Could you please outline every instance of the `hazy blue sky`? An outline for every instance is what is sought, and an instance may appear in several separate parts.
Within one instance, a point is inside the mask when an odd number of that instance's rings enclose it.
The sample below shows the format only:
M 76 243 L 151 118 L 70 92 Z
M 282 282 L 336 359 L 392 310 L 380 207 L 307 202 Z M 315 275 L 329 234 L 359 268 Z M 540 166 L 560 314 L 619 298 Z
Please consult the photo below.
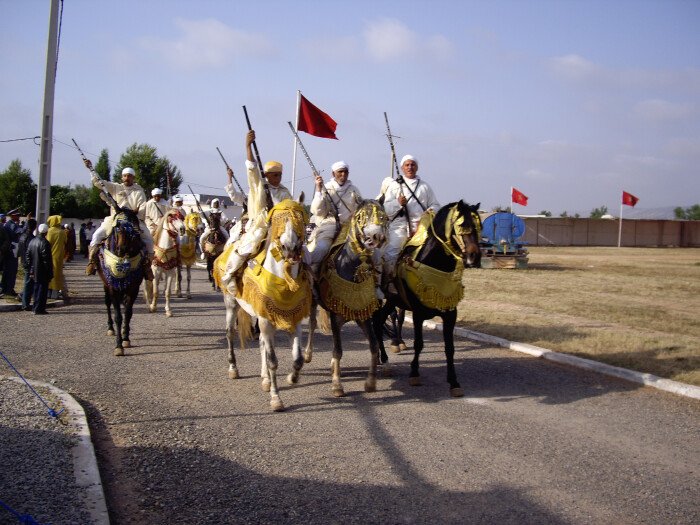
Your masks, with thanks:
M 517 212 L 587 213 L 604 204 L 617 215 L 623 188 L 639 197 L 638 209 L 700 203 L 700 1 L 331 1 L 64 1 L 55 105 L 52 183 L 88 184 L 89 175 L 70 145 L 72 136 L 95 160 L 101 149 L 108 148 L 113 165 L 129 144 L 147 142 L 177 165 L 195 191 L 210 192 L 226 183 L 225 169 L 214 147 L 219 146 L 245 186 L 243 163 L 246 126 L 241 106 L 248 106 L 263 160 L 275 159 L 285 163 L 284 181 L 290 188 L 293 138 L 286 122 L 294 119 L 297 89 L 338 122 L 338 142 L 300 134 L 314 162 L 329 177 L 332 162 L 342 159 L 350 164 L 350 177 L 367 197 L 374 197 L 391 164 L 382 112 L 388 112 L 399 156 L 410 153 L 419 159 L 420 174 L 432 185 L 443 204 L 461 198 L 487 209 L 508 204 L 512 185 L 530 197 L 528 208 L 516 207 Z M 0 0 L 0 140 L 40 135 L 49 12 L 49 0 Z M 17 157 L 37 178 L 39 149 L 31 141 L 0 143 L 0 170 Z M 313 190 L 309 168 L 300 153 L 295 192 Z

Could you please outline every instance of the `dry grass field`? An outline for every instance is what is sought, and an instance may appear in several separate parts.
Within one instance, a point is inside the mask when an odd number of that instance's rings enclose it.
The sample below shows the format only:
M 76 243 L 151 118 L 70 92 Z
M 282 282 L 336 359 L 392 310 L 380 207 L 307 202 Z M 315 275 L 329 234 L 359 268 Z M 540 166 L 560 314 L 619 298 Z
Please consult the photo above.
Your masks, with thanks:
M 700 249 L 535 247 L 530 250 L 528 269 L 488 269 L 468 270 L 464 272 L 465 296 L 459 307 L 459 323 L 469 329 L 627 368 L 700 386 Z

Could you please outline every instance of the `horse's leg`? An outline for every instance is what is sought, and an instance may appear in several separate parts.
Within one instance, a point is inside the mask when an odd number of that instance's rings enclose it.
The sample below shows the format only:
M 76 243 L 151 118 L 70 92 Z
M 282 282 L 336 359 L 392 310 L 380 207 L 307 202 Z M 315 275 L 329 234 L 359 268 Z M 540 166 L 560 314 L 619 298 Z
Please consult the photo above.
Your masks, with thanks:
M 130 339 L 130 323 L 133 313 L 133 305 L 137 297 L 138 291 L 138 285 L 135 289 L 131 289 L 125 293 L 124 308 L 124 318 L 122 331 L 123 345 L 124 348 L 131 348 Z
M 391 319 L 392 329 L 391 345 L 390 348 L 392 353 L 401 353 L 400 343 L 400 339 L 399 328 L 397 320 L 398 315 L 396 308 L 392 308 L 389 314 L 389 318 Z
M 309 364 L 312 360 L 313 352 L 313 339 L 315 331 L 317 327 L 317 319 L 316 319 L 318 307 L 316 300 L 312 300 L 312 302 L 308 324 L 308 335 L 306 347 L 304 353 L 304 362 Z
M 108 328 L 107 335 L 110 336 L 116 335 L 114 333 L 114 327 L 111 310 L 112 310 L 111 305 L 111 298 L 109 288 L 106 286 L 104 286 L 104 299 L 107 312 L 108 322 Z
M 165 313 L 166 317 L 172 317 L 172 312 L 170 307 L 170 303 L 171 291 L 172 283 L 176 274 L 175 270 L 172 269 L 165 272 L 165 283 L 164 287 L 165 303 Z
M 399 349 L 400 351 L 404 351 L 408 348 L 402 337 L 402 330 L 405 318 L 406 311 L 402 308 L 398 308 L 397 317 L 397 337 Z
M 333 340 L 333 346 L 331 363 L 332 385 L 332 393 L 334 397 L 342 397 L 345 395 L 341 380 L 341 375 L 340 362 L 342 358 L 342 344 L 340 335 L 341 335 L 342 324 L 339 317 L 334 312 L 329 312 L 332 330 Z
M 261 332 L 258 329 L 258 340 L 260 352 L 261 360 L 261 386 L 262 390 L 266 392 L 270 392 L 270 376 L 268 368 L 267 363 L 266 349 L 263 343 Z M 256 318 L 255 326 L 259 328 L 260 324 L 259 319 Z
M 388 356 L 385 349 L 383 337 L 384 335 L 384 325 L 389 314 L 393 308 L 388 302 L 385 302 L 383 306 L 374 313 L 372 317 L 374 329 L 378 344 L 380 353 L 380 362 L 385 365 L 388 361 Z
M 147 307 L 149 307 L 149 313 L 150 311 L 150 307 L 152 299 L 153 281 L 149 281 L 145 279 L 143 281 L 143 285 L 144 297 Z
M 455 309 L 443 313 L 441 316 L 443 324 L 443 337 L 445 345 L 445 352 L 447 367 L 447 380 L 450 386 L 450 393 L 452 397 L 463 397 L 464 393 L 457 379 L 454 363 L 454 330 L 456 322 L 457 310 Z
M 271 322 L 259 317 L 261 331 L 260 338 L 260 345 L 262 350 L 264 347 L 267 368 L 270 385 L 270 405 L 273 411 L 279 412 L 284 410 L 284 406 L 279 396 L 277 380 L 277 373 L 278 363 L 274 346 L 274 341 L 275 329 Z
M 177 265 L 177 276 L 175 292 L 177 297 L 180 298 L 182 297 L 181 283 L 182 279 L 181 265 Z
M 296 325 L 295 332 L 291 336 L 293 363 L 293 370 L 287 377 L 287 382 L 290 384 L 296 384 L 299 380 L 300 372 L 304 364 L 305 360 L 304 356 L 301 350 L 302 330 L 301 321 Z
M 208 278 L 211 283 L 212 287 L 212 289 L 216 289 L 216 286 L 215 281 L 213 277 L 213 262 L 215 258 L 208 255 L 207 256 L 207 266 Z
M 115 333 L 116 339 L 116 346 L 114 350 L 114 356 L 124 356 L 124 351 L 122 333 L 122 324 L 123 320 L 121 308 L 122 293 L 120 292 L 113 291 L 112 296 L 112 306 L 114 309 L 114 316 L 116 324 L 116 329 Z
M 365 384 L 365 392 L 376 392 L 376 373 L 378 364 L 379 346 L 375 332 L 373 328 L 372 319 L 368 319 L 364 321 L 357 321 L 358 326 L 361 328 L 368 340 L 371 354 L 370 365 L 367 378 Z
M 149 310 L 152 313 L 156 312 L 157 308 L 157 304 L 159 292 L 159 285 L 162 274 L 161 269 L 157 265 L 153 265 L 154 278 L 152 282 L 151 297 L 150 299 Z
M 186 296 L 187 300 L 192 298 L 190 289 L 191 277 L 191 266 L 189 265 L 187 266 L 186 267 L 186 282 L 187 280 Z
M 413 312 L 414 332 L 414 357 L 410 366 L 411 368 L 409 376 L 409 384 L 412 386 L 421 386 L 421 381 L 419 371 L 419 357 L 422 350 L 424 342 L 423 339 L 423 317 L 415 312 Z
M 237 303 L 235 297 L 231 294 L 224 294 L 224 301 L 226 309 L 226 334 L 228 346 L 228 355 L 229 369 L 228 374 L 230 379 L 237 379 L 240 377 L 236 363 L 234 347 L 235 341 L 235 328 L 237 309 Z M 188 275 L 189 273 L 189 266 L 188 268 Z

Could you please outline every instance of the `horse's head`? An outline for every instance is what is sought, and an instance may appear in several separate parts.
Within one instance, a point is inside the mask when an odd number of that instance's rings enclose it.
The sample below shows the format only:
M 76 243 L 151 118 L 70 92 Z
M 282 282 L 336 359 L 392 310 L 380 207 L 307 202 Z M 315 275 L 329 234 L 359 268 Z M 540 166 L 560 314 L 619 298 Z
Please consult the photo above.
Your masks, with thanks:
M 129 209 L 124 209 L 115 215 L 113 221 L 112 238 L 109 243 L 111 251 L 118 257 L 132 256 L 136 254 L 141 250 L 142 244 L 141 238 L 137 228 L 138 220 L 136 213 Z
M 435 230 L 444 238 L 448 245 L 460 255 L 466 267 L 473 268 L 480 268 L 481 253 L 479 242 L 481 235 L 481 222 L 478 212 L 480 204 L 470 205 L 461 200 L 454 203 L 449 204 L 441 209 L 436 216 L 434 222 Z
M 270 223 L 269 236 L 271 242 L 274 242 L 282 259 L 290 263 L 295 263 L 300 262 L 305 238 L 305 228 L 309 219 L 308 214 L 303 206 L 299 203 L 291 199 L 287 199 L 274 206 L 267 216 Z
M 202 223 L 202 218 L 198 212 L 192 212 L 187 214 L 185 218 L 185 225 L 186 229 L 192 232 L 198 232 L 199 228 Z
M 184 236 L 186 232 L 185 218 L 179 210 L 172 210 L 166 214 L 167 226 L 167 230 L 176 232 L 180 236 Z
M 349 236 L 352 242 L 356 243 L 356 247 L 362 250 L 366 250 L 373 251 L 383 246 L 387 239 L 387 230 L 389 222 L 388 217 L 380 203 L 375 200 L 364 200 L 354 213 L 351 220 Z

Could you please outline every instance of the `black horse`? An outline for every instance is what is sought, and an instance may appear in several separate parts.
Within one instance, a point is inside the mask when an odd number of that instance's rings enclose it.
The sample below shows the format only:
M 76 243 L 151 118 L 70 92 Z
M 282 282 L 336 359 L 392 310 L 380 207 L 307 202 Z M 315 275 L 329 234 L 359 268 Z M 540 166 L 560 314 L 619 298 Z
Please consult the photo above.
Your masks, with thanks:
M 366 200 L 361 203 L 321 264 L 309 321 L 309 335 L 304 357 L 307 363 L 311 361 L 313 348 L 313 336 L 316 326 L 317 301 L 328 313 L 333 336 L 333 347 L 331 364 L 332 380 L 332 392 L 335 397 L 345 396 L 341 380 L 340 362 L 342 357 L 341 328 L 346 321 L 355 321 L 368 339 L 371 355 L 370 365 L 364 391 L 371 392 L 376 391 L 376 375 L 379 351 L 379 342 L 374 330 L 372 317 L 379 309 L 381 304 L 376 295 L 378 280 L 375 274 L 373 259 L 374 251 L 385 243 L 388 218 L 379 202 L 372 200 Z
M 144 248 L 138 228 L 138 218 L 132 210 L 123 209 L 113 217 L 113 229 L 105 241 L 100 247 L 98 254 L 100 263 L 96 269 L 103 282 L 108 319 L 108 335 L 116 335 L 116 346 L 114 352 L 114 356 L 124 356 L 124 348 L 130 347 L 130 323 L 133 311 L 133 304 L 137 298 L 140 286 L 144 276 L 143 270 Z M 111 312 L 114 308 L 114 319 L 117 325 L 115 331 Z M 123 305 L 124 311 L 123 316 L 121 306 Z
M 384 324 L 389 314 L 397 308 L 412 311 L 414 326 L 414 357 L 412 361 L 409 381 L 411 385 L 420 385 L 419 358 L 423 345 L 422 325 L 424 320 L 438 316 L 442 319 L 448 382 L 452 397 L 461 397 L 463 392 L 457 379 L 454 364 L 454 331 L 457 315 L 457 304 L 464 294 L 461 279 L 463 268 L 480 267 L 481 254 L 479 246 L 481 223 L 478 213 L 479 204 L 470 205 L 460 200 L 442 207 L 431 220 L 425 215 L 416 233 L 403 249 L 397 261 L 397 276 L 395 282 L 398 294 L 387 294 L 387 300 L 378 314 L 374 318 L 374 328 L 380 343 L 381 358 L 383 363 L 388 359 L 384 348 L 383 337 Z
M 211 283 L 212 289 L 217 290 L 217 286 L 213 274 L 213 270 L 214 262 L 219 255 L 223 252 L 226 239 L 222 233 L 220 228 L 221 224 L 221 215 L 217 213 L 209 213 L 207 220 L 209 231 L 201 242 L 206 261 L 209 282 Z

